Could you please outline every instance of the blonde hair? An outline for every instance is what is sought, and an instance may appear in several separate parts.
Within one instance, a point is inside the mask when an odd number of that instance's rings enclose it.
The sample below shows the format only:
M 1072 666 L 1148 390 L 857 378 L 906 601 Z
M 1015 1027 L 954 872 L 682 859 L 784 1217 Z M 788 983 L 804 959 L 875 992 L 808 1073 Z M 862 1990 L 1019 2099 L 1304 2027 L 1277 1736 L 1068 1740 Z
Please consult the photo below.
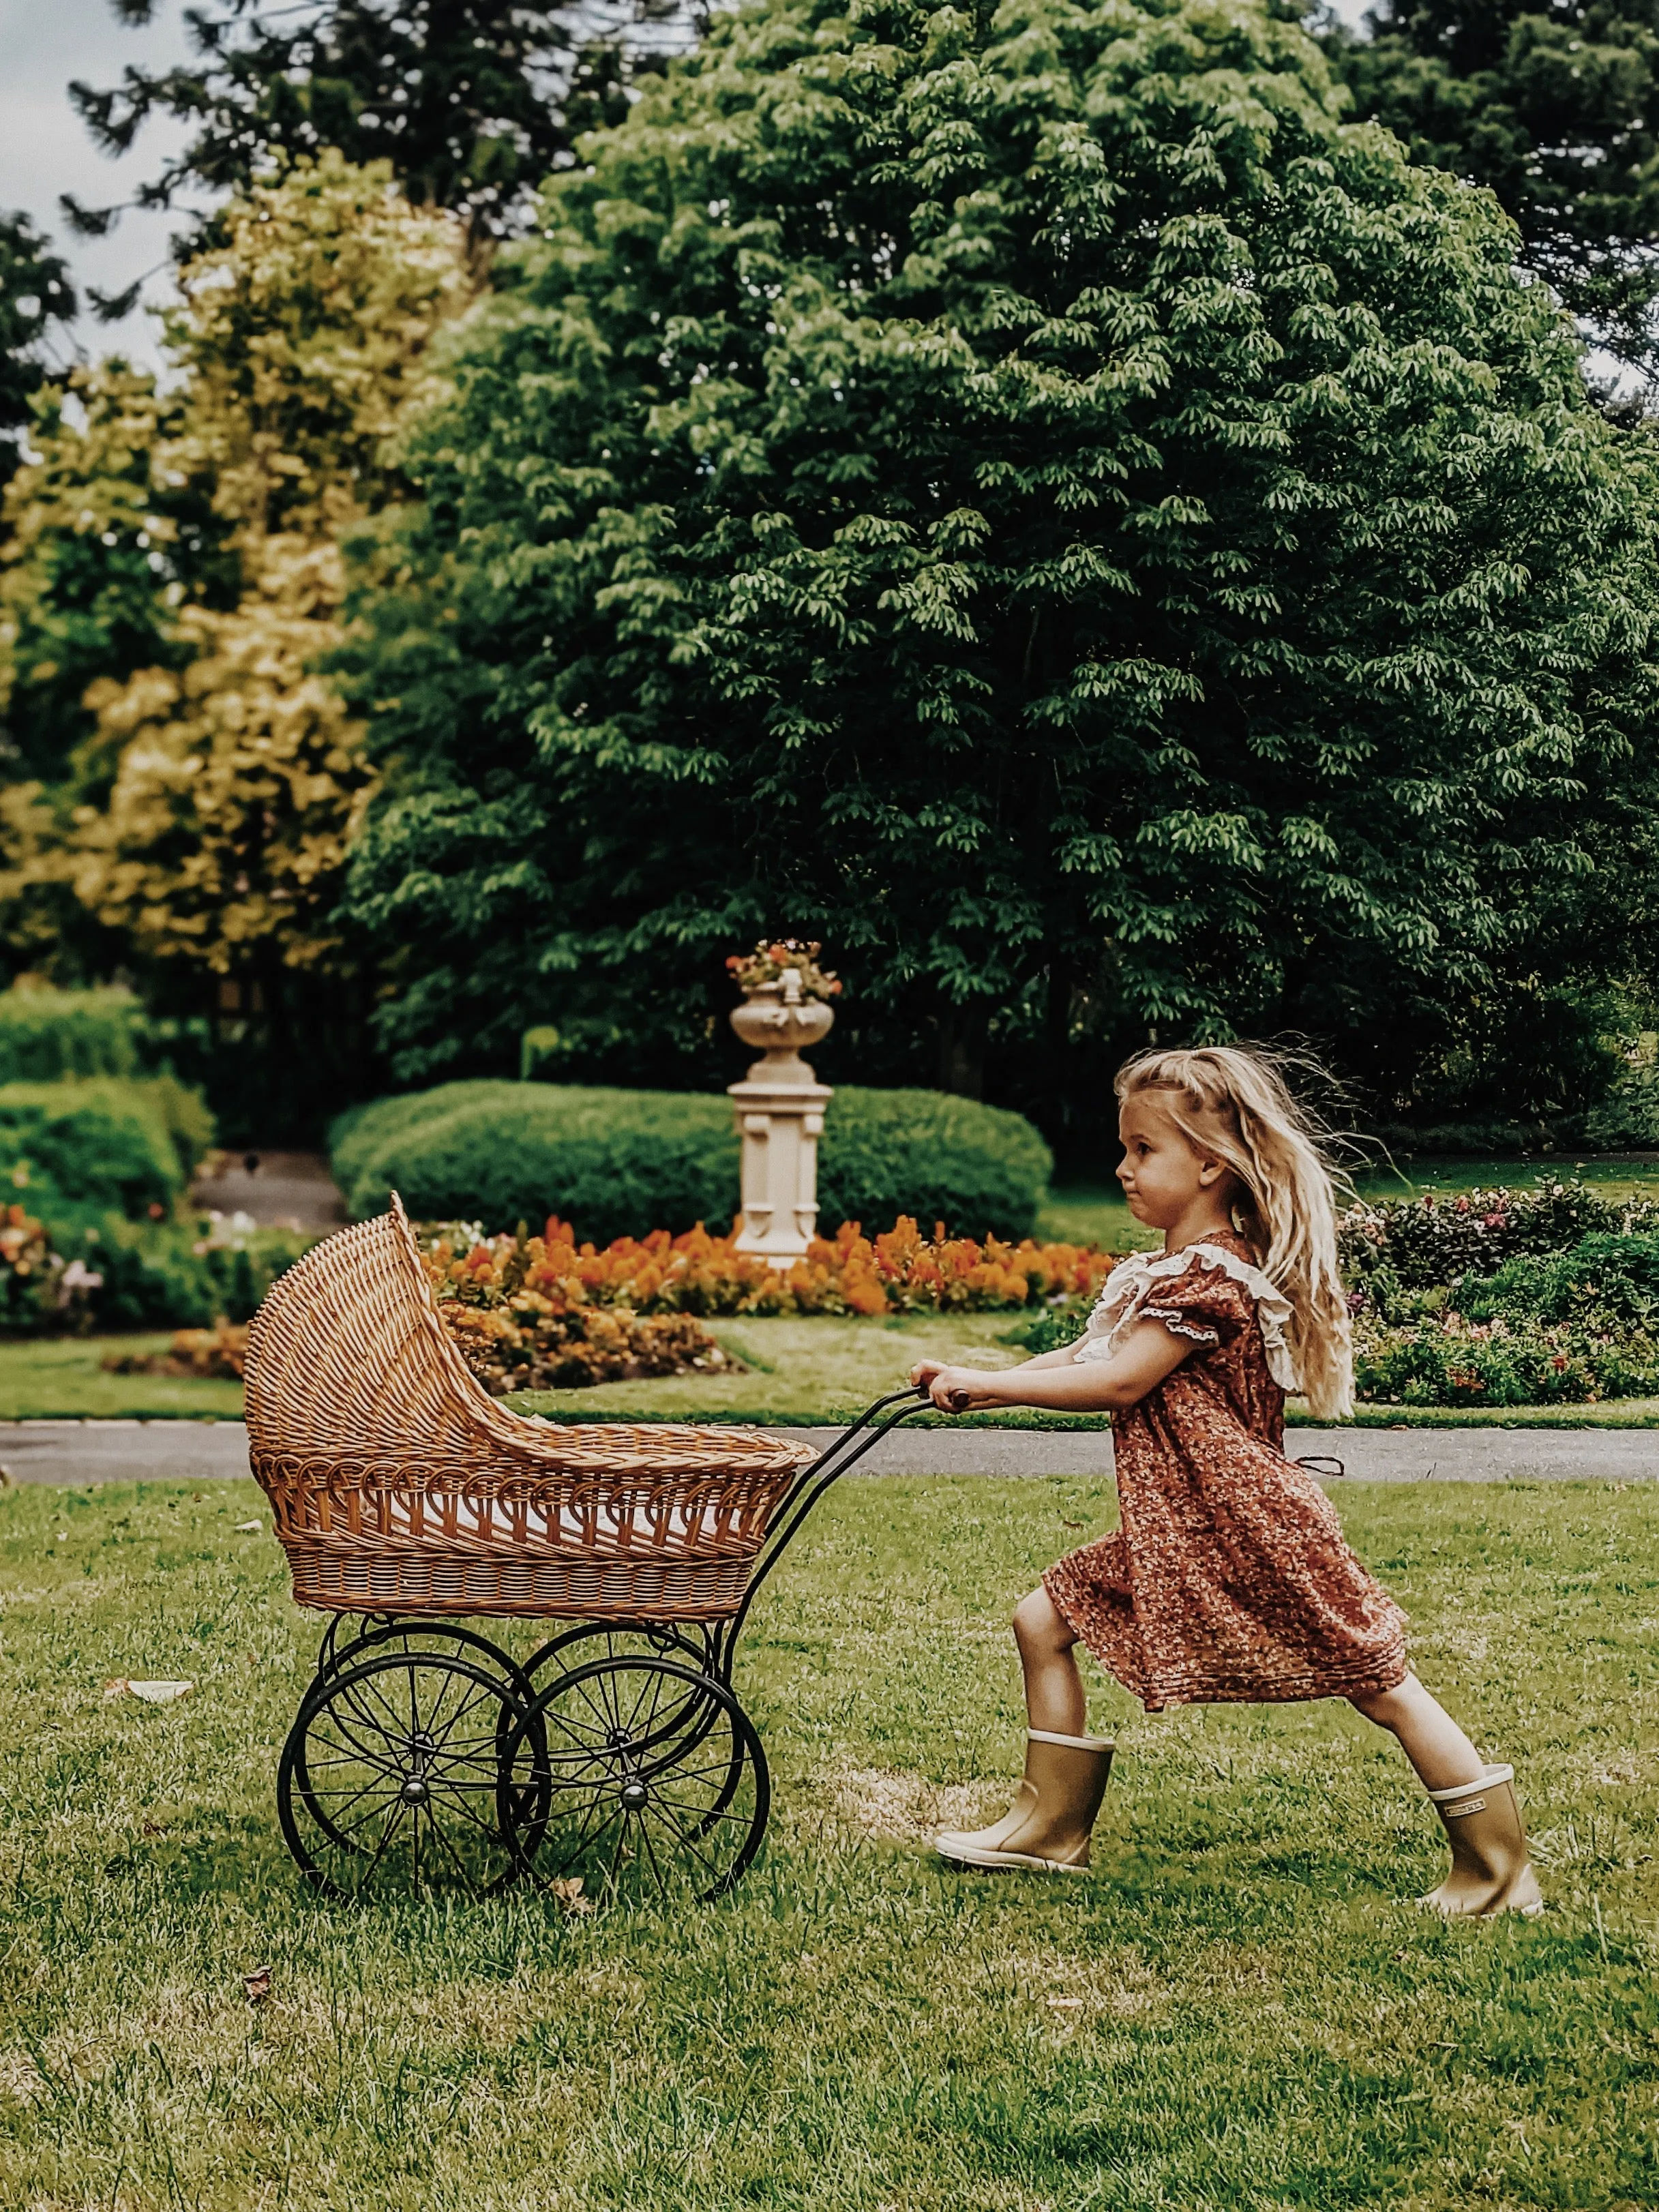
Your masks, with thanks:
M 1352 1348 L 1349 1310 L 1338 1264 L 1336 1190 L 1346 1179 L 1327 1155 L 1328 1133 L 1289 1088 L 1285 1069 L 1319 1073 L 1314 1063 L 1255 1046 L 1218 1046 L 1182 1050 L 1151 1050 L 1134 1056 L 1120 1069 L 1114 1088 L 1120 1101 L 1149 1091 L 1167 1094 L 1171 1117 L 1191 1144 L 1226 1167 L 1239 1185 L 1233 1209 L 1240 1232 L 1255 1249 L 1259 1265 L 1289 1301 L 1292 1314 L 1286 1331 L 1304 1395 L 1312 1411 L 1328 1418 L 1352 1413 Z

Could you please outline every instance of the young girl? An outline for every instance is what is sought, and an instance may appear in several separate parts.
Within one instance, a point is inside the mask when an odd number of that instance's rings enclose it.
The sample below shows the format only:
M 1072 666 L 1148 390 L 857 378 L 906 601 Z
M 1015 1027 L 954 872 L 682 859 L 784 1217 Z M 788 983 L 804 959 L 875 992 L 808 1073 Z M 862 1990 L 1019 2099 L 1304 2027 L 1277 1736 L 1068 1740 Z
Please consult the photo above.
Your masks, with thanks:
M 1338 1266 L 1333 1184 L 1313 1129 L 1267 1054 L 1239 1047 L 1143 1054 L 1119 1073 L 1121 1181 L 1134 1218 L 1164 1234 L 1164 1253 L 1134 1255 L 1113 1270 L 1080 1342 L 1001 1372 L 924 1363 L 913 1374 L 943 1410 L 1010 1405 L 1112 1413 L 1121 1529 L 1062 1559 L 1013 1615 L 1030 1721 L 1024 1778 L 1011 1812 L 988 1829 L 938 1837 L 940 1855 L 966 1867 L 1083 1870 L 1114 1747 L 1086 1735 L 1085 1697 L 1073 1650 L 1079 1640 L 1151 1712 L 1190 1702 L 1280 1702 L 1340 1696 L 1398 1739 L 1443 1821 L 1452 1850 L 1449 1875 L 1424 1902 L 1449 1915 L 1542 1911 L 1508 1766 L 1490 1765 L 1407 1667 L 1400 1609 L 1352 1554 L 1326 1495 L 1282 1450 L 1285 1394 L 1300 1388 L 1316 1413 L 1336 1417 L 1352 1411 L 1352 1338 Z

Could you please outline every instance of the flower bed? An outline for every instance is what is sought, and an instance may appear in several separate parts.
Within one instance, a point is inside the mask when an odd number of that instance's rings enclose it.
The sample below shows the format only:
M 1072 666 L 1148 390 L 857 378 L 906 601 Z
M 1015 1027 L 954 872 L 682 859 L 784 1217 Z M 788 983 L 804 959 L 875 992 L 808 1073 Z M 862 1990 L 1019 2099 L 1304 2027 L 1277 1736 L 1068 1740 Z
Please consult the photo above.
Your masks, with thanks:
M 907 1310 L 1018 1309 L 1039 1297 L 1090 1304 L 1112 1261 L 1090 1249 L 923 1237 L 912 1219 L 872 1240 L 847 1223 L 833 1239 L 814 1239 L 805 1259 L 786 1273 L 705 1231 L 578 1246 L 568 1226 L 554 1218 L 541 1237 L 486 1237 L 473 1224 L 435 1224 L 420 1231 L 423 1256 L 441 1316 L 472 1370 L 494 1394 L 696 1371 L 730 1371 L 738 1365 L 700 1325 L 698 1316 L 787 1314 L 886 1315 Z
M 915 1310 L 994 1310 L 1020 1308 L 1040 1299 L 1092 1302 L 1115 1260 L 1091 1247 L 946 1238 L 940 1231 L 925 1238 L 913 1218 L 901 1218 L 892 1231 L 869 1239 L 857 1223 L 843 1224 L 834 1238 L 813 1238 L 805 1259 L 784 1272 L 701 1228 L 672 1237 L 661 1231 L 641 1239 L 621 1237 L 605 1248 L 576 1243 L 569 1226 L 553 1218 L 540 1237 L 487 1237 L 473 1224 L 436 1224 L 422 1231 L 428 1274 L 440 1299 L 484 1304 L 489 1293 L 628 1308 L 638 1314 L 745 1315 L 881 1315 Z

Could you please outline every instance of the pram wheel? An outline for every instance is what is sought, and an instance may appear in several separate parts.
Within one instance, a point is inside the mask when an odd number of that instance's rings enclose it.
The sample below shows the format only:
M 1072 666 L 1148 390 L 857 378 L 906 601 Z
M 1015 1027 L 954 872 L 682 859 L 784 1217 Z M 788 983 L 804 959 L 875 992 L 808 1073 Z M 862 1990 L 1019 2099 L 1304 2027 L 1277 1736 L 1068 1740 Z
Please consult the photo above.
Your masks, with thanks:
M 517 1723 L 502 1752 L 503 1771 L 546 1779 L 548 1810 L 544 1820 L 514 1818 L 514 1838 L 537 1838 L 533 1871 L 539 1880 L 580 1880 L 585 1893 L 626 1901 L 678 1898 L 705 1903 L 725 1893 L 743 1875 L 759 1848 L 769 1815 L 770 1776 L 758 1735 L 734 1696 L 722 1682 L 673 1659 L 624 1653 L 580 1664 L 550 1683 Z M 530 1871 L 530 1850 L 520 1844 L 521 1863 Z
M 431 1650 L 445 1650 L 488 1671 L 500 1671 L 526 1705 L 533 1694 L 528 1670 L 501 1648 L 476 1630 L 441 1620 L 368 1614 L 360 1616 L 356 1632 L 342 1636 L 345 1616 L 336 1615 L 330 1620 L 319 1650 L 317 1680 L 344 1670 L 374 1651 L 389 1650 L 403 1654 Z
M 540 1842 L 550 1802 L 544 1726 L 509 1681 L 471 1660 L 439 1650 L 381 1650 L 319 1678 L 307 1692 L 282 1754 L 277 1779 L 278 1818 L 291 1855 L 313 1885 L 345 1898 L 411 1888 L 418 1893 L 482 1896 L 503 1889 L 527 1867 Z

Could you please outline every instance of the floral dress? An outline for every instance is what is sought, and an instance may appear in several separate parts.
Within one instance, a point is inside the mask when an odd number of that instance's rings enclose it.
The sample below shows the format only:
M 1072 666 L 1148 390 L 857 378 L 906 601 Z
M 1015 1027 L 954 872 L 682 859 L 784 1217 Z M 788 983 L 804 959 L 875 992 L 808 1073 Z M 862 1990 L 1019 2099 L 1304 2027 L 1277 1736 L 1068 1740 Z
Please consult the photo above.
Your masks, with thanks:
M 1121 1529 L 1063 1558 L 1042 1579 L 1055 1607 L 1100 1662 L 1151 1711 L 1192 1702 L 1282 1702 L 1379 1692 L 1396 1686 L 1407 1674 L 1401 1611 L 1354 1557 L 1323 1491 L 1282 1452 L 1285 1394 L 1297 1383 L 1284 1329 L 1291 1310 L 1237 1234 L 1219 1231 L 1175 1254 L 1136 1255 L 1112 1271 L 1075 1358 L 1108 1358 L 1139 1321 L 1156 1319 L 1196 1349 L 1163 1383 L 1113 1420 Z

